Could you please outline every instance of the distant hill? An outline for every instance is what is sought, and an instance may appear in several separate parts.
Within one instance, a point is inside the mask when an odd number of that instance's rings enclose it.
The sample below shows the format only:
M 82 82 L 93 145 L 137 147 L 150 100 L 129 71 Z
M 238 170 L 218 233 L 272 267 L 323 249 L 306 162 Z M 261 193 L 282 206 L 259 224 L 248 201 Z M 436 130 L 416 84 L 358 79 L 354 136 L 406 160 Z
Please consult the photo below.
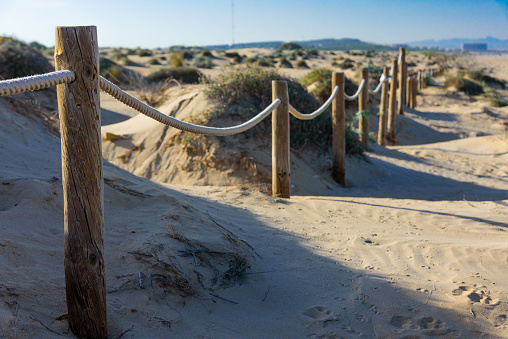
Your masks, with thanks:
M 300 45 L 306 49 L 331 50 L 366 50 L 385 51 L 396 50 L 396 48 L 390 46 L 368 43 L 357 39 L 344 38 L 342 39 L 326 39 L 303 41 L 291 41 Z M 231 45 L 215 45 L 203 46 L 206 48 L 214 50 L 220 49 L 259 48 L 271 48 L 278 49 L 285 41 L 271 41 L 269 42 L 242 43 Z
M 508 40 L 502 40 L 491 37 L 485 37 L 487 38 L 475 39 L 460 39 L 456 38 L 454 39 L 432 40 L 426 40 L 410 42 L 406 43 L 410 46 L 426 47 L 428 48 L 436 46 L 442 49 L 461 49 L 462 43 L 474 43 L 479 42 L 488 44 L 488 50 L 508 50 Z

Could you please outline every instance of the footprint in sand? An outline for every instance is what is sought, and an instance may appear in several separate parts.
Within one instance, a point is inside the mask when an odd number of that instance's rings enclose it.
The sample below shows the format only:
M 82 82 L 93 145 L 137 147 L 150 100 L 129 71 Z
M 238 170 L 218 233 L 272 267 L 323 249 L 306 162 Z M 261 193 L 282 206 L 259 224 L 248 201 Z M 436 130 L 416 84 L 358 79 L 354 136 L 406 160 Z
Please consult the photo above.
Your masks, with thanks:
M 475 303 L 479 303 L 492 306 L 497 306 L 500 302 L 500 300 L 491 298 L 485 286 L 480 286 L 476 284 L 473 286 L 462 285 L 452 291 L 453 296 L 466 296 L 470 302 Z
M 338 321 L 339 319 L 335 312 L 326 308 L 322 306 L 315 306 L 310 308 L 309 308 L 304 311 L 303 314 L 313 320 L 321 321 L 324 323 L 328 321 Z
M 453 331 L 448 329 L 445 322 L 434 318 L 429 316 L 426 316 L 418 318 L 400 315 L 396 315 L 391 318 L 389 325 L 390 325 L 403 330 L 408 330 L 415 333 L 412 335 L 430 335 L 428 336 L 444 335 Z

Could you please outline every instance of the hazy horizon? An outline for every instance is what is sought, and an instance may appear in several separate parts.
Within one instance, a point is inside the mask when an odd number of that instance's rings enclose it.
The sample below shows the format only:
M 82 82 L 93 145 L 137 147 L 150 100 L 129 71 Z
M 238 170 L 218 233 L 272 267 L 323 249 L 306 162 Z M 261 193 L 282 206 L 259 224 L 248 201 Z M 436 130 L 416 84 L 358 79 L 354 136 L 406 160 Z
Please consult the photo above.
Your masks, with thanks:
M 67 0 L 49 0 L 42 2 L 35 0 L 19 0 L 15 2 L 0 0 L 2 19 L 0 23 L 0 35 L 14 36 L 27 42 L 36 41 L 48 46 L 54 45 L 54 27 L 61 26 L 95 25 L 98 29 L 99 45 L 111 47 L 142 47 L 146 48 L 165 47 L 173 45 L 199 46 L 270 41 L 300 41 L 330 38 L 351 38 L 373 43 L 383 44 L 404 43 L 423 40 L 437 40 L 458 38 L 479 39 L 489 36 L 499 39 L 508 39 L 508 0 L 487 0 L 480 2 L 472 0 L 439 0 L 417 1 L 389 0 L 383 2 L 362 0 L 352 3 L 348 1 L 317 0 L 312 2 L 300 0 L 259 0 L 255 3 L 244 0 L 220 0 L 213 2 L 202 0 L 193 0 L 185 2 L 167 1 L 147 1 L 141 5 L 133 0 L 101 2 L 94 0 L 86 2 Z

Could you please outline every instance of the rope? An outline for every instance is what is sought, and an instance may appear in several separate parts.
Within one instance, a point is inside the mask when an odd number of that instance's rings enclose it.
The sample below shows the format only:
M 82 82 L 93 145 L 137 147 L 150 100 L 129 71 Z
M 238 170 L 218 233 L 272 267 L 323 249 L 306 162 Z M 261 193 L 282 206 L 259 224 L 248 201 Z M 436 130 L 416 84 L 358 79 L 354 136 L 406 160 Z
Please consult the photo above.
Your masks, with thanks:
M 236 126 L 220 128 L 205 126 L 201 126 L 185 122 L 166 115 L 128 94 L 112 83 L 100 76 L 99 81 L 101 90 L 102 90 L 121 102 L 147 116 L 166 125 L 182 130 L 198 134 L 202 134 L 218 136 L 223 136 L 241 133 L 253 127 L 265 118 L 280 104 L 280 100 L 278 99 L 271 103 L 267 108 L 245 123 Z
M 293 107 L 289 104 L 289 111 L 292 115 L 301 120 L 310 120 L 315 118 L 324 112 L 330 105 L 337 95 L 339 90 L 339 86 L 336 86 L 328 100 L 318 109 L 315 112 L 307 114 L 303 114 L 299 112 Z
M 384 82 L 390 79 L 391 79 L 391 75 L 387 76 L 386 77 L 383 73 L 380 78 L 378 86 L 373 90 L 372 90 L 369 85 L 369 91 L 371 94 L 375 94 L 379 92 Z
M 76 76 L 72 70 L 64 70 L 44 74 L 19 78 L 2 81 L 0 81 L 0 96 L 3 96 L 17 94 L 32 91 L 48 88 L 60 84 L 73 82 Z
M 366 82 L 365 79 L 362 79 L 362 82 L 361 82 L 359 87 L 357 91 L 354 95 L 350 96 L 345 93 L 344 94 L 344 95 L 346 99 L 351 101 L 357 99 L 359 95 L 362 91 L 364 87 Z

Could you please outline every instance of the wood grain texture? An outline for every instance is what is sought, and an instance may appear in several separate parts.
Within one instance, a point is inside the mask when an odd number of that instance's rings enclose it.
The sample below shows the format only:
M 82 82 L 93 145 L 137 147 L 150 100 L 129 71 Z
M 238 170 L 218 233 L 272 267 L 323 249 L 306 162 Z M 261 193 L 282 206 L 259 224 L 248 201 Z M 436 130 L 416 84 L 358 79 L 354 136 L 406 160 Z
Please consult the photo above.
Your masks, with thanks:
M 368 101 L 369 99 L 369 91 L 368 93 L 369 85 L 369 71 L 367 67 L 361 67 L 361 79 L 365 79 L 366 83 L 359 97 L 359 112 L 365 111 L 369 111 Z M 368 137 L 369 129 L 369 119 L 368 114 L 360 114 L 359 119 L 359 134 L 360 144 L 366 149 L 368 149 L 369 143 Z
M 399 66 L 400 75 L 399 84 L 399 90 L 398 95 L 399 93 L 398 108 L 398 114 L 403 115 L 404 115 L 404 105 L 406 102 L 406 95 L 407 75 L 407 71 L 405 59 L 406 52 L 405 48 L 400 48 L 400 54 L 402 55 L 401 60 L 401 62 Z
M 386 134 L 387 117 L 388 99 L 388 88 L 389 84 L 388 82 L 384 82 L 381 89 L 381 93 L 380 112 L 379 117 L 378 140 L 378 144 L 384 146 L 385 146 Z M 383 74 L 386 78 L 389 74 L 388 68 L 385 65 L 383 72 Z
M 397 60 L 393 60 L 392 64 L 393 72 L 393 76 L 390 85 L 389 109 L 387 123 L 387 137 L 389 141 L 394 142 L 395 140 L 395 123 L 396 115 L 397 95 L 398 65 Z
M 96 338 L 107 338 L 107 328 L 104 249 L 103 182 L 103 175 L 100 130 L 99 73 L 99 59 L 96 26 L 86 26 L 84 27 L 56 27 L 55 62 L 56 70 L 71 69 L 76 73 L 76 80 L 69 84 L 58 85 L 57 90 L 61 132 L 62 164 L 64 196 L 65 270 L 66 292 L 70 329 L 77 337 Z
M 332 143 L 333 149 L 333 155 L 332 178 L 338 183 L 343 186 L 345 186 L 345 173 L 346 175 L 345 162 L 346 149 L 345 142 L 345 98 L 344 94 L 345 84 L 345 77 L 343 72 L 332 72 L 332 90 L 337 86 L 339 86 L 339 91 L 332 104 L 332 113 L 333 135 Z
M 280 99 L 281 102 L 272 114 L 272 193 L 274 197 L 290 198 L 290 151 L 289 108 L 289 103 L 287 81 L 272 81 L 272 96 L 273 100 Z

